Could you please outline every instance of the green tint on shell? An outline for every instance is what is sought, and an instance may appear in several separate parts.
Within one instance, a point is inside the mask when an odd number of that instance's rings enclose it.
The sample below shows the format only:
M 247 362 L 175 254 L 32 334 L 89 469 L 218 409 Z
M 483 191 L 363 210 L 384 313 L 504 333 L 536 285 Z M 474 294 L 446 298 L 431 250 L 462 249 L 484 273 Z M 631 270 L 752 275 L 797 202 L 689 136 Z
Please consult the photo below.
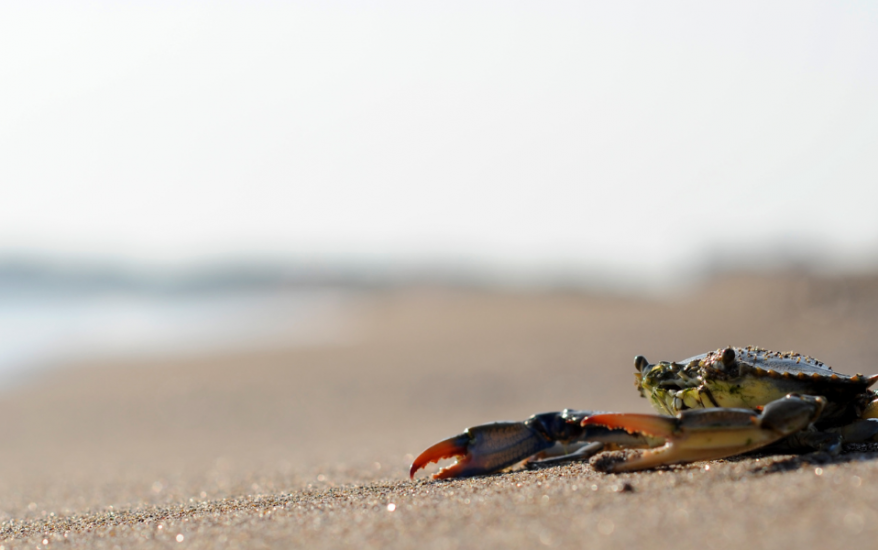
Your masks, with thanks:
M 878 377 L 850 376 L 833 372 L 831 368 L 815 359 L 792 352 L 780 353 L 753 347 L 722 349 L 690 358 L 681 362 L 661 362 L 653 365 L 641 360 L 642 371 L 636 374 L 638 388 L 658 411 L 672 415 L 687 409 L 718 407 L 754 409 L 791 393 L 826 396 L 829 402 L 822 418 L 848 416 L 858 396 L 864 394 L 873 395 L 867 389 Z

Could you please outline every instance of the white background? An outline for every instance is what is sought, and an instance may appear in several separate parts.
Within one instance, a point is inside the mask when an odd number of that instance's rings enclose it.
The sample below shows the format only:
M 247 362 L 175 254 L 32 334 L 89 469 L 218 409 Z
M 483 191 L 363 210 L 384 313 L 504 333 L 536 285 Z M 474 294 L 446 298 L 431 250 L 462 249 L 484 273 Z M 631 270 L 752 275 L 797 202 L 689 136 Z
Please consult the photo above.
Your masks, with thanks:
M 878 4 L 872 2 L 413 2 L 9 2 L 0 7 L 0 254 L 31 254 L 152 266 L 181 265 L 225 259 L 269 258 L 393 265 L 447 262 L 525 272 L 599 271 L 656 280 L 735 253 L 743 264 L 760 262 L 771 252 L 848 268 L 875 264 L 878 248 Z

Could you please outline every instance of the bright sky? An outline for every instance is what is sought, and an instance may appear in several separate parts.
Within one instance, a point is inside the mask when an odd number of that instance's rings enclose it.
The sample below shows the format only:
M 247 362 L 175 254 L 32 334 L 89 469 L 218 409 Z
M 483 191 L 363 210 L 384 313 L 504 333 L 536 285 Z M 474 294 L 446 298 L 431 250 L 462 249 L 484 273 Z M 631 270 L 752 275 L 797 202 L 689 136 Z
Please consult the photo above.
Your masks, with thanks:
M 538 266 L 662 271 L 732 250 L 816 247 L 847 259 L 878 256 L 878 2 L 475 2 L 334 2 L 21 2 L 0 4 L 0 253 L 32 253 L 172 265 L 234 257 L 417 262 L 440 259 L 530 268 Z

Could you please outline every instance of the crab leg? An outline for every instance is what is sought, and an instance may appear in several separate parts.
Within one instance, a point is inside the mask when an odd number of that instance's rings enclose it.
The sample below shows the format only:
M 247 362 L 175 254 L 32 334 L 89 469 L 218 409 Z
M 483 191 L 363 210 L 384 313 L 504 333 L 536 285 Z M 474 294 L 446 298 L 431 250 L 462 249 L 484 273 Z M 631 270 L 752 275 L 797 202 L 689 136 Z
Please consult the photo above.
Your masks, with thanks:
M 589 411 L 564 410 L 560 412 L 537 414 L 523 422 L 499 422 L 470 427 L 461 434 L 436 443 L 421 453 L 412 463 L 410 474 L 412 478 L 416 472 L 430 463 L 449 458 L 456 458 L 457 462 L 433 475 L 434 479 L 475 476 L 496 472 L 539 454 L 550 452 L 556 447 L 571 445 L 575 450 L 571 453 L 541 461 L 552 464 L 574 460 L 586 460 L 606 446 L 613 448 L 630 447 L 646 447 L 659 445 L 664 441 L 638 433 L 630 433 L 625 429 L 615 429 L 598 426 L 583 426 L 582 420 L 593 413 Z M 596 445 L 580 445 L 583 443 L 599 443 Z
M 666 442 L 662 448 L 644 452 L 640 457 L 607 466 L 607 471 L 620 472 L 646 469 L 664 465 L 722 458 L 746 452 L 765 446 L 804 429 L 818 418 L 826 403 L 825 398 L 792 394 L 767 404 L 761 414 L 745 409 L 728 409 L 716 408 L 685 411 L 673 417 L 633 414 L 602 414 L 589 417 L 583 420 L 583 426 L 597 425 L 663 438 Z

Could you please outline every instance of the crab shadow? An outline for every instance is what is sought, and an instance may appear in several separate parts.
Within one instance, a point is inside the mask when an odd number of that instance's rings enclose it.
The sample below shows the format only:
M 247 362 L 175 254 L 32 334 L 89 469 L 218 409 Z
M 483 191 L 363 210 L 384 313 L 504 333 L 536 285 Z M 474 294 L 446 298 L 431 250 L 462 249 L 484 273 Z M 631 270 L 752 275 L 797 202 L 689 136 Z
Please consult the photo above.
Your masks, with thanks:
M 818 452 L 789 456 L 777 460 L 768 464 L 757 466 L 750 471 L 755 474 L 772 474 L 793 471 L 813 466 L 821 466 L 878 460 L 878 443 L 871 443 L 867 444 L 858 444 L 846 445 L 842 454 L 834 455 L 824 452 Z M 755 458 L 770 458 L 778 455 L 764 454 L 754 454 L 726 460 L 737 462 Z

